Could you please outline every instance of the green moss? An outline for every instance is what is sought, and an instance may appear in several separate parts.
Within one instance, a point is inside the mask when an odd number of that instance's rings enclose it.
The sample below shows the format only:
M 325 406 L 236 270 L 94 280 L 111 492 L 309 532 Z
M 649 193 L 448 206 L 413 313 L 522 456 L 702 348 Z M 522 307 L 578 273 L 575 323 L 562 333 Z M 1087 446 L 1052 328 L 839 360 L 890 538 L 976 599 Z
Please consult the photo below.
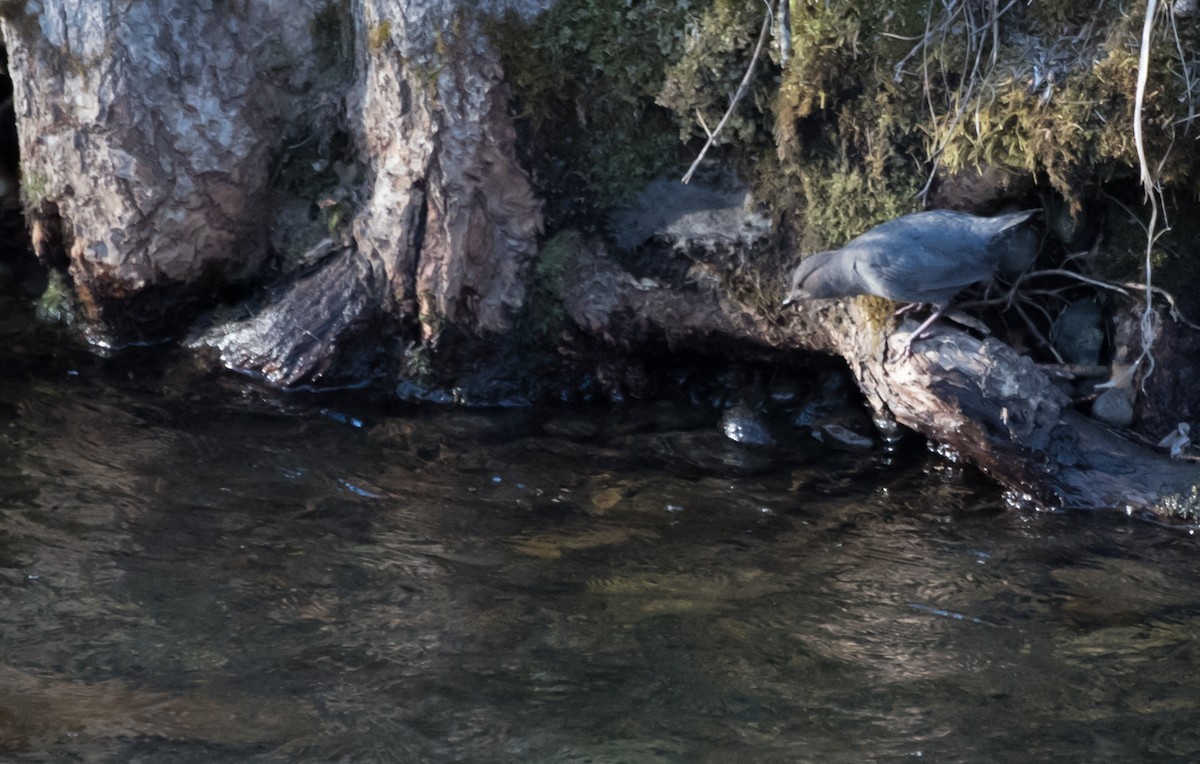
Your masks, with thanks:
M 529 134 L 540 153 L 529 158 L 540 193 L 548 202 L 547 213 L 551 229 L 581 222 L 580 218 L 608 209 L 635 194 L 651 179 L 686 156 L 678 140 L 679 126 L 671 113 L 654 102 L 663 85 L 666 68 L 681 55 L 690 3 L 662 0 L 632 3 L 622 0 L 563 0 L 529 23 L 511 15 L 494 23 L 488 33 L 498 43 L 522 128 Z
M 372 26 L 368 31 L 367 37 L 369 49 L 373 52 L 377 52 L 390 40 L 391 34 L 391 26 L 390 22 L 386 20 Z
M 583 245 L 583 237 L 577 231 L 569 230 L 558 233 L 547 240 L 538 254 L 528 286 L 524 310 L 517 323 L 517 333 L 523 345 L 541 347 L 556 341 L 566 324 L 567 316 L 561 297 L 563 286 L 564 273 Z
M 996 64 L 980 71 L 969 96 L 955 108 L 950 90 L 933 93 L 938 115 L 927 135 L 926 148 L 931 155 L 939 151 L 943 167 L 950 172 L 985 164 L 1045 177 L 1060 194 L 1077 204 L 1079 191 L 1099 179 L 1136 178 L 1138 163 L 1132 131 L 1142 19 L 1141 10 L 1124 15 L 1118 6 L 1060 0 L 1047 6 L 1033 3 L 1017 34 L 1009 34 L 995 52 Z M 1195 141 L 1181 139 L 1189 114 L 1187 83 L 1181 75 L 1175 41 L 1167 25 L 1160 23 L 1151 45 L 1149 75 L 1142 117 L 1146 155 L 1155 166 L 1170 152 L 1170 159 L 1158 170 L 1161 183 L 1187 189 L 1192 195 L 1200 191 L 1195 170 L 1200 153 Z M 1182 49 L 1194 50 L 1200 36 L 1193 24 L 1180 26 Z M 1076 35 L 1050 31 L 1077 28 Z M 947 46 L 945 68 L 954 61 Z
M 759 157 L 756 175 L 757 195 L 772 202 L 777 217 L 803 250 L 837 245 L 880 221 L 920 208 L 919 194 L 935 165 L 946 175 L 991 166 L 1044 180 L 1075 205 L 1082 191 L 1103 180 L 1137 177 L 1132 124 L 1141 18 L 1135 13 L 1125 16 L 1116 4 L 1097 5 L 1079 0 L 1051 0 L 1013 8 L 993 28 L 979 5 L 960 1 L 937 5 L 931 19 L 924 0 L 888 4 L 791 0 L 793 55 L 783 72 L 772 104 L 774 157 Z M 1200 145 L 1181 136 L 1189 114 L 1186 87 L 1170 31 L 1161 24 L 1152 47 L 1150 79 L 1143 118 L 1147 152 L 1153 162 L 1173 151 L 1159 173 L 1163 183 L 1200 196 Z M 662 100 L 680 112 L 720 113 L 699 94 L 732 90 L 732 75 L 745 69 L 746 28 L 755 12 L 731 10 L 718 0 L 700 25 L 699 62 L 682 61 L 670 70 L 679 78 Z M 759 154 L 749 119 L 768 119 L 759 89 L 754 108 L 736 117 L 737 144 Z M 1184 51 L 1196 49 L 1200 36 L 1194 24 L 1180 29 Z
M 1140 7 L 1072 0 L 1009 4 L 997 21 L 988 5 L 961 0 L 931 5 L 926 0 L 874 3 L 857 0 L 790 0 L 792 49 L 784 67 L 775 40 L 720 139 L 717 155 L 753 180 L 757 197 L 769 203 L 787 245 L 807 252 L 836 246 L 882 221 L 920 209 L 931 174 L 949 175 L 993 166 L 1049 186 L 1077 207 L 1085 193 L 1112 180 L 1137 181 L 1132 122 L 1142 19 Z M 761 6 L 732 0 L 629 3 L 624 0 L 563 0 L 530 23 L 509 16 L 490 31 L 500 45 L 527 140 L 541 152 L 529 158 L 553 229 L 583 222 L 578 210 L 605 211 L 681 160 L 690 160 L 725 110 L 748 65 L 763 17 Z M 1200 143 L 1189 137 L 1190 102 L 1174 38 L 1165 23 L 1155 33 L 1143 120 L 1147 153 L 1154 164 L 1170 152 L 1158 175 L 1175 198 L 1200 197 Z M 735 275 L 734 291 L 754 304 L 769 304 L 772 290 L 761 286 L 778 264 L 763 259 Z M 1180 44 L 1185 52 L 1200 49 L 1200 25 L 1180 24 Z M 1129 246 L 1129 263 L 1136 266 L 1140 247 Z
M 704 142 L 707 138 L 707 130 L 714 130 L 728 109 L 730 97 L 738 90 L 758 39 L 764 11 L 760 4 L 718 0 L 691 25 L 681 55 L 667 70 L 664 85 L 657 97 L 657 102 L 675 112 L 679 119 L 681 140 Z M 769 139 L 763 117 L 774 89 L 774 73 L 768 63 L 759 66 L 750 92 L 732 113 L 721 133 L 717 137 L 717 145 L 734 144 L 744 151 L 748 147 L 765 148 Z
M 888 328 L 895 323 L 896 304 L 891 301 L 880 297 L 866 295 L 857 297 L 858 305 L 868 324 L 874 331 L 875 336 L 884 337 L 888 332 Z
M 36 305 L 36 315 L 38 319 L 45 322 L 69 326 L 75 324 L 78 315 L 77 300 L 69 280 L 65 273 L 57 269 L 50 269 L 48 276 L 47 284 Z

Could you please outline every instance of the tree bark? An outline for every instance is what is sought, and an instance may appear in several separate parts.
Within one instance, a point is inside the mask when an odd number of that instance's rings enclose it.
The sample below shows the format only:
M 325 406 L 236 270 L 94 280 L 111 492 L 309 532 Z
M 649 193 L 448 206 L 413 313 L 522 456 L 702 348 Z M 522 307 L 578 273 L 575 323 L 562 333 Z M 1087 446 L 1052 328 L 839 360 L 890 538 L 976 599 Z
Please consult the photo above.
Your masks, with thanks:
M 53 264 L 65 253 L 78 296 L 91 320 L 123 322 L 130 299 L 163 284 L 196 285 L 206 276 L 228 281 L 254 273 L 266 259 L 266 200 L 268 156 L 283 120 L 300 109 L 294 96 L 313 72 L 301 63 L 312 54 L 312 40 L 305 20 L 288 1 L 241 4 L 222 13 L 208 3 L 174 0 L 129 3 L 32 0 L 20 10 L 8 10 L 2 22 L 13 81 L 22 160 L 22 186 L 38 256 Z
M 300 202 L 343 207 L 348 224 L 333 231 L 337 243 L 385 274 L 372 301 L 417 338 L 429 343 L 449 324 L 477 334 L 503 331 L 524 298 L 523 272 L 541 229 L 541 207 L 514 156 L 514 134 L 497 56 L 478 28 L 477 14 L 460 5 L 426 0 L 360 0 L 216 4 L 184 0 L 78 3 L 67 0 L 36 0 L 3 18 L 20 129 L 25 198 L 37 254 L 47 264 L 65 260 L 87 318 L 127 339 L 179 326 L 212 301 L 212 285 L 280 277 L 294 294 L 276 288 L 275 299 L 303 303 L 315 280 L 295 279 L 268 266 L 273 257 L 293 266 L 285 253 L 269 251 L 273 234 L 298 222 L 278 214 L 300 192 Z M 307 366 L 280 371 L 279 357 L 298 357 L 314 332 L 343 331 L 362 322 L 237 322 L 227 328 L 238 339 L 222 341 L 219 328 L 210 329 L 201 344 L 240 351 L 222 358 L 225 365 L 283 381 L 298 381 Z M 310 146 L 328 145 L 339 128 L 348 131 L 352 145 L 344 154 L 316 157 L 339 170 L 337 187 L 274 184 L 269 167 Z M 343 338 L 329 335 L 321 343 L 332 350 Z M 299 226 L 319 229 L 321 222 L 301 220 Z M 320 230 L 300 238 L 310 245 Z M 347 292 L 342 301 L 365 303 Z

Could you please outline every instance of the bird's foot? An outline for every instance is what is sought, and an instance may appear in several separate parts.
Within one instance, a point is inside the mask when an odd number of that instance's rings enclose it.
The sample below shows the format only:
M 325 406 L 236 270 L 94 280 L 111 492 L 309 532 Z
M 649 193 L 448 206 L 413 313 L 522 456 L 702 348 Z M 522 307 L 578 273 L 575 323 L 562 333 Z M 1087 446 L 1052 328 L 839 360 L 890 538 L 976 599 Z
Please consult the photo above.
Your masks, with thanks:
M 917 329 L 910 333 L 899 355 L 896 360 L 900 361 L 912 355 L 912 347 L 914 342 L 918 340 L 935 320 L 942 315 L 942 308 L 937 308 L 926 320 L 917 327 Z

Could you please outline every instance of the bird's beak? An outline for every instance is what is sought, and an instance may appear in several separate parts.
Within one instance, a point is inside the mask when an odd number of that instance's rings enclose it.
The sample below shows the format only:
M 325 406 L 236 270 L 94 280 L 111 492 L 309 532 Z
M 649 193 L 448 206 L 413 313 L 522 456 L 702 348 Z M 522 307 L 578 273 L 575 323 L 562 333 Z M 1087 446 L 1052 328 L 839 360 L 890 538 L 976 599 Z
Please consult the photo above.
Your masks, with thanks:
M 783 308 L 795 302 L 795 298 L 793 295 L 789 294 L 783 301 L 781 305 Z

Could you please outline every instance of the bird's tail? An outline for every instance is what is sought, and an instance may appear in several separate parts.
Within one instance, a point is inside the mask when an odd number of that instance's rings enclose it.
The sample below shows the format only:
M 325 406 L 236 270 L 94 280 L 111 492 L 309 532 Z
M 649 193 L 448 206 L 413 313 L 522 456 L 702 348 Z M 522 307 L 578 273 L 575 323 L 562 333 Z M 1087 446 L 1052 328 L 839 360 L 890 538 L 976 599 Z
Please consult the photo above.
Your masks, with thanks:
M 1035 208 L 1018 212 L 1000 215 L 990 219 L 996 227 L 996 233 L 1001 233 L 1025 222 L 1035 215 L 1043 211 L 1039 208 Z

